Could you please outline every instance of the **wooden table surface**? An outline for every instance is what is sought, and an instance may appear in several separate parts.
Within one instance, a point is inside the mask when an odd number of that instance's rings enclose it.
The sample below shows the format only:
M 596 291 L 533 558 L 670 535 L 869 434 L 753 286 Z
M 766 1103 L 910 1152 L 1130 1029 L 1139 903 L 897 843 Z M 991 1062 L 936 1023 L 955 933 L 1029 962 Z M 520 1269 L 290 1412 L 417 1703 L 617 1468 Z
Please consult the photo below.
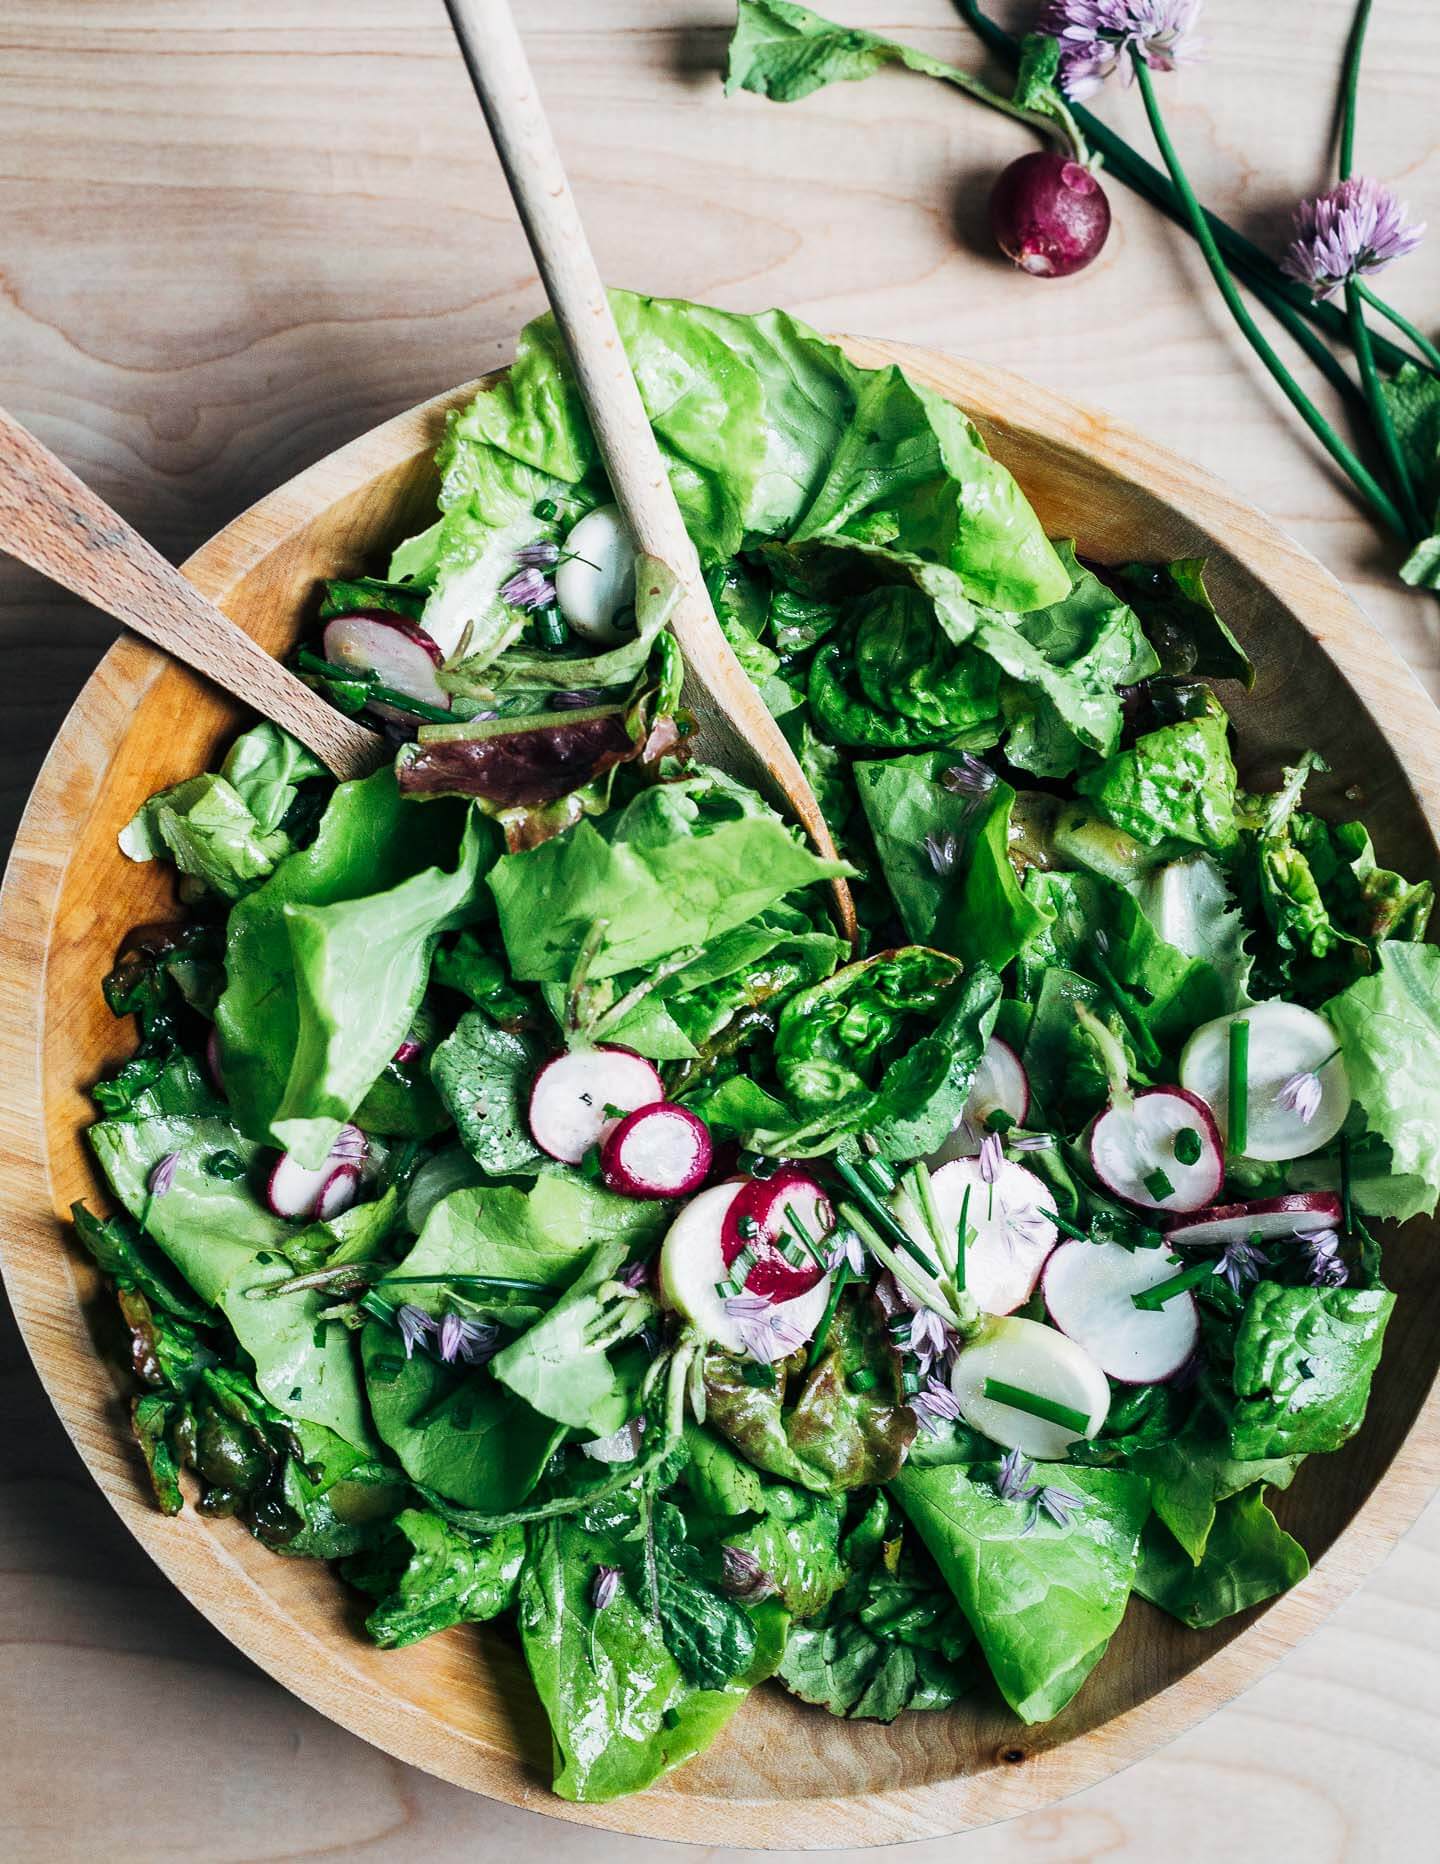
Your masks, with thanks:
M 0 398 L 163 549 L 180 558 L 265 489 L 392 412 L 501 361 L 541 299 L 437 0 L 7 0 L 0 14 Z M 1066 284 L 1026 280 L 992 257 L 982 231 L 988 177 L 1028 144 L 1022 131 L 941 86 L 898 73 L 786 107 L 720 96 L 727 0 L 525 0 L 517 9 L 603 270 L 613 282 L 755 310 L 779 302 L 824 327 L 893 336 L 984 358 L 1112 411 L 1227 479 L 1323 558 L 1438 695 L 1440 609 L 1396 583 L 1389 554 L 1232 330 L 1189 241 L 1115 185 L 1116 224 L 1102 262 Z M 6 1317 L 0 1337 L 0 1856 L 49 1864 L 116 1847 L 129 1859 L 519 1859 L 537 1845 L 558 1863 L 620 1864 L 642 1846 L 486 1803 L 393 1762 L 305 1709 L 235 1655 L 157 1576 L 114 1519 L 63 1437 Z M 1073 1801 L 964 1840 L 967 1861 L 1204 1860 L 1237 1848 L 1284 1863 L 1433 1855 L 1440 1798 L 1440 1505 L 1435 1506 L 1369 1585 L 1263 1683 L 1165 1751 Z M 1294 196 L 1324 183 L 1338 65 L 1352 0 L 1209 0 L 1206 62 L 1161 85 L 1173 132 L 1204 197 L 1266 245 L 1279 241 Z M 0 560 L 7 677 L 0 691 L 0 831 L 7 837 L 54 728 L 110 636 L 109 625 Z M 1375 9 L 1358 160 L 1440 222 L 1440 8 L 1394 0 Z M 831 13 L 968 63 L 978 62 L 948 0 L 829 0 Z M 1424 325 L 1440 294 L 1440 224 L 1426 247 L 1386 280 L 1394 300 Z M 1143 144 L 1136 98 L 1116 90 L 1099 107 Z M 907 1864 L 953 1855 L 957 1840 L 906 1847 Z

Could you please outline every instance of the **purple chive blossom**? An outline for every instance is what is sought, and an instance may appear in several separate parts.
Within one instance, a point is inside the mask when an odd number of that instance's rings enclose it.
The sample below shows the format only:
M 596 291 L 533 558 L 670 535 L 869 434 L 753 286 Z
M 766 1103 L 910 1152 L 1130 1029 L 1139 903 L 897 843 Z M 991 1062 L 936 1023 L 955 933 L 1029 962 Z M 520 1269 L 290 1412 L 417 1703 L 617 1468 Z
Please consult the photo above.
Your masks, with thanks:
M 1074 1519 L 1086 1506 L 1085 1498 L 1071 1491 L 1051 1485 L 1041 1485 L 1034 1493 L 1034 1510 L 1020 1537 L 1025 1537 L 1034 1530 L 1042 1514 L 1063 1530 L 1070 1527 Z
M 805 1344 L 807 1336 L 803 1328 L 781 1311 L 772 1307 L 768 1312 L 749 1319 L 739 1319 L 738 1330 L 744 1347 L 750 1356 L 761 1363 L 768 1364 L 787 1357 Z
M 650 1272 L 650 1263 L 644 1259 L 628 1265 L 618 1278 L 620 1285 L 632 1291 L 639 1290 L 646 1280 Z
M 1059 39 L 1061 50 L 1060 78 L 1065 94 L 1078 100 L 1093 94 L 1117 69 L 1127 84 L 1133 76 L 1131 53 L 1137 54 L 1150 69 L 1171 72 L 1183 58 L 1198 55 L 1199 41 L 1189 40 L 1200 11 L 1201 0 L 1047 0 L 1037 21 L 1037 30 Z
M 171 1152 L 158 1160 L 151 1172 L 147 1181 L 147 1190 L 152 1197 L 164 1196 L 172 1188 L 180 1156 L 179 1152 Z
M 499 594 L 502 601 L 509 606 L 529 612 L 534 612 L 553 606 L 557 600 L 553 582 L 534 568 L 525 568 L 513 575 L 500 587 Z
M 1002 1460 L 995 1478 L 995 1490 L 1000 1499 L 1009 1502 L 1026 1502 L 1036 1498 L 1040 1486 L 1030 1482 L 1034 1465 L 1017 1449 L 1011 1449 Z
M 597 1566 L 592 1583 L 590 1596 L 593 1610 L 598 1613 L 604 1611 L 613 1601 L 617 1592 L 621 1575 L 618 1567 L 601 1564 Z
M 1302 200 L 1295 210 L 1293 223 L 1294 239 L 1280 262 L 1281 270 L 1310 289 L 1317 300 L 1327 298 L 1351 279 L 1380 271 L 1391 262 L 1409 254 L 1420 244 L 1426 226 L 1407 223 L 1408 210 L 1387 186 L 1368 178 L 1354 178 L 1341 182 L 1323 194 Z
M 864 1245 L 858 1235 L 851 1229 L 840 1229 L 834 1236 L 831 1249 L 826 1261 L 827 1271 L 836 1272 L 844 1263 L 856 1277 L 864 1275 L 866 1262 Z
M 764 1294 L 743 1294 L 726 1298 L 724 1305 L 725 1311 L 728 1317 L 743 1321 L 754 1319 L 767 1313 L 772 1305 L 771 1297 Z
M 1250 1240 L 1239 1239 L 1225 1247 L 1217 1262 L 1215 1273 L 1227 1282 L 1235 1294 L 1241 1294 L 1243 1284 L 1257 1281 L 1262 1271 L 1268 1264 L 1263 1250 Z
M 422 1309 L 412 1304 L 404 1304 L 395 1311 L 395 1322 L 403 1342 L 407 1360 L 411 1358 L 417 1346 L 421 1345 L 438 1331 L 437 1322 Z
M 1340 1240 L 1334 1228 L 1328 1228 L 1317 1231 L 1297 1232 L 1297 1241 L 1301 1243 L 1306 1253 L 1308 1277 L 1314 1285 L 1322 1287 L 1340 1286 L 1348 1281 L 1349 1269 L 1340 1254 Z
M 943 787 L 952 794 L 978 800 L 988 794 L 994 787 L 997 781 L 996 773 L 981 760 L 967 752 L 961 754 L 959 761 L 942 772 L 940 780 Z
M 1301 1122 L 1307 1125 L 1313 1120 L 1321 1104 L 1323 1091 L 1317 1074 L 1312 1070 L 1292 1074 L 1283 1083 L 1277 1094 L 1277 1104 L 1283 1109 L 1297 1115 Z
M 1001 1135 L 997 1133 L 987 1133 L 981 1142 L 978 1157 L 979 1174 L 982 1182 L 990 1186 L 994 1185 L 1004 1163 L 1004 1147 Z
M 492 1355 L 498 1346 L 499 1330 L 495 1325 L 447 1312 L 439 1324 L 438 1355 L 444 1363 L 476 1364 Z
M 1034 1133 L 1011 1139 L 1009 1143 L 1012 1152 L 1033 1152 L 1052 1149 L 1056 1142 L 1054 1136 L 1048 1133 Z
M 944 1423 L 957 1421 L 961 1415 L 959 1403 L 949 1386 L 932 1376 L 910 1402 L 918 1424 L 929 1436 L 936 1437 L 942 1434 Z
M 925 836 L 923 845 L 933 870 L 939 876 L 949 876 L 953 871 L 958 857 L 959 847 L 956 836 L 951 832 L 938 835 L 930 833 Z
M 949 1340 L 946 1325 L 941 1316 L 929 1308 L 921 1307 L 914 1314 L 910 1323 L 908 1338 L 908 1349 L 911 1353 L 928 1358 L 941 1356 L 948 1350 Z
M 560 553 L 559 546 L 552 541 L 537 540 L 518 549 L 515 554 L 515 561 L 522 568 L 542 569 L 551 567 L 558 561 Z
M 756 1603 L 773 1595 L 777 1589 L 775 1582 L 762 1566 L 756 1555 L 748 1550 L 726 1544 L 721 1546 L 721 1589 L 731 1598 L 747 1603 Z

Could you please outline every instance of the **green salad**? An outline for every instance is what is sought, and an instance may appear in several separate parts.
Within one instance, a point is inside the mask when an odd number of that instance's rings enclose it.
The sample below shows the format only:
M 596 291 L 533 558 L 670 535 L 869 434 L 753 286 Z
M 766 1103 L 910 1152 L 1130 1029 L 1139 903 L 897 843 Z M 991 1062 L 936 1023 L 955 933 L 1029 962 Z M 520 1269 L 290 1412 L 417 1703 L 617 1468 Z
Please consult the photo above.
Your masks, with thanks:
M 385 1648 L 490 1619 L 519 1644 L 553 1732 L 555 1792 L 594 1802 L 642 1789 L 704 1747 L 767 1678 L 831 1715 L 886 1720 L 996 1691 L 1024 1723 L 1057 1716 L 1099 1662 L 1133 1594 L 1200 1628 L 1294 1585 L 1308 1560 L 1269 1507 L 1308 1455 L 1337 1449 L 1361 1426 L 1391 1307 L 1375 1229 L 1434 1208 L 1440 1188 L 1440 959 L 1424 939 L 1432 891 L 1381 866 L 1365 826 L 1312 808 L 1326 766 L 1301 744 L 1277 787 L 1253 789 L 1223 707 L 1253 676 L 1195 561 L 1098 565 L 1052 538 L 964 414 L 894 368 L 862 369 L 800 322 L 617 294 L 615 312 L 726 636 L 811 778 L 844 858 L 821 860 L 760 796 L 695 756 L 665 570 L 630 549 L 551 321 L 530 325 L 509 375 L 452 418 L 439 452 L 438 517 L 390 558 L 327 585 L 293 663 L 314 687 L 391 735 L 394 764 L 343 785 L 267 723 L 241 734 L 220 767 L 149 799 L 121 838 L 128 857 L 173 863 L 183 913 L 136 933 L 104 987 L 140 1034 L 135 1055 L 96 1087 L 91 1141 L 115 1214 L 75 1207 L 78 1237 L 113 1284 L 132 1345 L 134 1429 L 161 1509 L 236 1516 L 277 1554 L 334 1561 Z M 848 877 L 861 926 L 853 947 L 830 918 L 833 880 Z

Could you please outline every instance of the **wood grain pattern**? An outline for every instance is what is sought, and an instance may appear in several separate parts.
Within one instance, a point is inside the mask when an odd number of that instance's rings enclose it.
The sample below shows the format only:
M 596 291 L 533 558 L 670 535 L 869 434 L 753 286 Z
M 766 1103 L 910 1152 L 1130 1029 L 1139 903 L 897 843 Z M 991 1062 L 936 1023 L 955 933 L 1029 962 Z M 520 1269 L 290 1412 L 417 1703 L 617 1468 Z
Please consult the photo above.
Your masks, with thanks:
M 381 736 L 337 712 L 195 590 L 183 576 L 26 429 L 0 408 L 0 548 L 205 676 L 257 713 L 283 727 L 318 755 L 334 776 L 343 780 L 369 775 L 388 754 Z
M 209 760 L 238 720 L 234 708 L 135 641 L 113 647 L 58 737 L 17 838 L 1 907 L 0 1117 L 15 1170 L 0 1187 L 0 1259 L 25 1338 L 60 1415 L 106 1493 L 149 1552 L 207 1617 L 289 1689 L 399 1757 L 517 1805 L 544 1792 L 545 1731 L 512 1643 L 491 1628 L 448 1634 L 401 1653 L 379 1653 L 354 1634 L 351 1602 L 325 1569 L 276 1559 L 235 1524 L 159 1517 L 149 1502 L 88 1329 L 94 1283 L 57 1218 L 96 1185 L 78 1129 L 85 1117 L 84 1086 L 129 1040 L 98 1000 L 94 980 L 131 925 L 165 916 L 169 882 L 158 869 L 124 864 L 113 839 L 139 799 Z M 1136 1604 L 1091 1683 L 1056 1723 L 1026 1730 L 989 1697 L 889 1728 L 839 1723 L 771 1689 L 759 1690 L 713 1750 L 649 1793 L 605 1808 L 545 1803 L 557 1816 L 618 1831 L 681 1836 L 699 1819 L 714 1839 L 787 1846 L 892 1840 L 980 1826 L 1100 1779 L 1217 1706 L 1317 1623 L 1413 1519 L 1440 1471 L 1440 1397 L 1427 1397 L 1440 1357 L 1440 1278 L 1424 1259 L 1427 1225 L 1414 1225 L 1391 1259 L 1402 1298 L 1363 1436 L 1337 1457 L 1312 1460 L 1280 1504 L 1281 1516 L 1319 1559 L 1310 1580 L 1282 1601 L 1199 1636 Z M 1440 746 L 1432 704 L 1321 567 L 1214 482 L 1136 435 L 1013 377 L 899 345 L 852 339 L 846 347 L 872 367 L 894 362 L 967 408 L 1030 495 L 1047 527 L 1099 558 L 1206 555 L 1215 597 L 1259 662 L 1257 689 L 1236 708 L 1241 765 L 1253 784 L 1313 743 L 1343 790 L 1361 786 L 1381 832 L 1381 855 L 1413 873 L 1440 873 Z M 353 442 L 239 518 L 185 565 L 185 574 L 273 652 L 290 643 L 318 578 L 384 555 L 434 492 L 430 457 L 444 409 L 469 397 L 473 383 Z
M 508 0 L 446 0 L 460 45 L 567 352 L 608 479 L 638 551 L 665 564 L 680 581 L 680 593 L 670 625 L 684 651 L 689 702 L 697 713 L 706 756 L 788 808 L 824 859 L 836 860 L 837 848 L 799 759 L 723 635 L 633 375 Z M 845 880 L 831 882 L 835 914 L 840 930 L 853 942 L 857 933 L 853 900 Z
M 8 0 L 0 10 L 0 398 L 175 559 L 249 503 L 374 420 L 500 361 L 543 300 L 440 8 L 396 0 Z M 1102 260 L 1075 281 L 1037 287 L 992 258 L 983 229 L 984 194 L 996 166 L 1027 147 L 1023 133 L 937 86 L 898 73 L 782 108 L 749 97 L 722 101 L 716 76 L 731 0 L 525 0 L 523 29 L 603 271 L 617 282 L 753 310 L 778 302 L 825 326 L 879 331 L 1008 366 L 1118 415 L 1219 473 L 1334 568 L 1431 691 L 1440 691 L 1435 607 L 1396 585 L 1393 559 L 1291 420 L 1222 315 L 1187 241 L 1117 188 L 1115 229 Z M 359 1742 L 249 1667 L 137 1550 L 67 1443 L 7 1323 L 0 1355 L 0 1847 L 23 1864 L 91 1858 L 106 1837 L 137 1858 L 455 1860 L 546 1851 L 562 1864 L 630 1864 L 634 1842 L 481 1800 Z M 1200 1864 L 1242 1848 L 1291 1863 L 1428 1854 L 1440 1808 L 1440 1505 L 1378 1574 L 1266 1680 L 1143 1764 L 1058 1806 L 967 1837 L 966 1860 Z M 1352 0 L 1259 9 L 1249 0 L 1207 0 L 1207 62 L 1163 85 L 1166 114 L 1203 195 L 1272 249 L 1296 194 L 1324 182 L 1336 73 Z M 0 562 L 0 627 L 10 676 L 0 688 L 0 818 L 8 829 L 65 708 L 114 632 L 111 624 Z M 1377 8 L 1362 101 L 1360 159 L 1436 223 L 1440 9 Z M 948 0 L 824 0 L 824 11 L 970 63 L 974 51 Z M 1386 275 L 1386 293 L 1424 323 L 1440 295 L 1440 242 Z M 1098 107 L 1143 146 L 1134 95 L 1111 91 Z M 932 1864 L 955 1851 L 939 1838 L 894 1853 L 898 1864 Z M 996 0 L 994 11 L 1018 20 L 1029 0 Z M 693 1852 L 655 1843 L 643 1855 L 678 1860 Z M 688 1836 L 720 1842 L 697 1814 Z

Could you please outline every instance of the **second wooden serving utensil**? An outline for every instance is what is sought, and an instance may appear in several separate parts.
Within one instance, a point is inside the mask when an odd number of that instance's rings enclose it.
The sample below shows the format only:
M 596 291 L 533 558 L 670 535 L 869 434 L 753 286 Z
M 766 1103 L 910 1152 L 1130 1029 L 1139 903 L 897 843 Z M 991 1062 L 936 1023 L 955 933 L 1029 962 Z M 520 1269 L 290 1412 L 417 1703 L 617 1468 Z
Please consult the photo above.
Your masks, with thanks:
M 836 848 L 811 787 L 790 745 L 743 669 L 719 626 L 594 260 L 507 0 L 445 0 L 459 43 L 569 356 L 612 488 L 637 550 L 668 565 L 684 589 L 671 624 L 687 664 L 687 696 L 698 716 L 707 757 L 783 800 L 824 857 L 835 859 Z M 852 941 L 857 930 L 850 890 L 840 879 L 833 881 L 837 919 Z
M 179 572 L 22 425 L 0 409 L 0 548 L 80 597 L 207 677 L 302 742 L 341 780 L 369 774 L 392 753 L 382 738 L 331 707 L 196 590 Z

